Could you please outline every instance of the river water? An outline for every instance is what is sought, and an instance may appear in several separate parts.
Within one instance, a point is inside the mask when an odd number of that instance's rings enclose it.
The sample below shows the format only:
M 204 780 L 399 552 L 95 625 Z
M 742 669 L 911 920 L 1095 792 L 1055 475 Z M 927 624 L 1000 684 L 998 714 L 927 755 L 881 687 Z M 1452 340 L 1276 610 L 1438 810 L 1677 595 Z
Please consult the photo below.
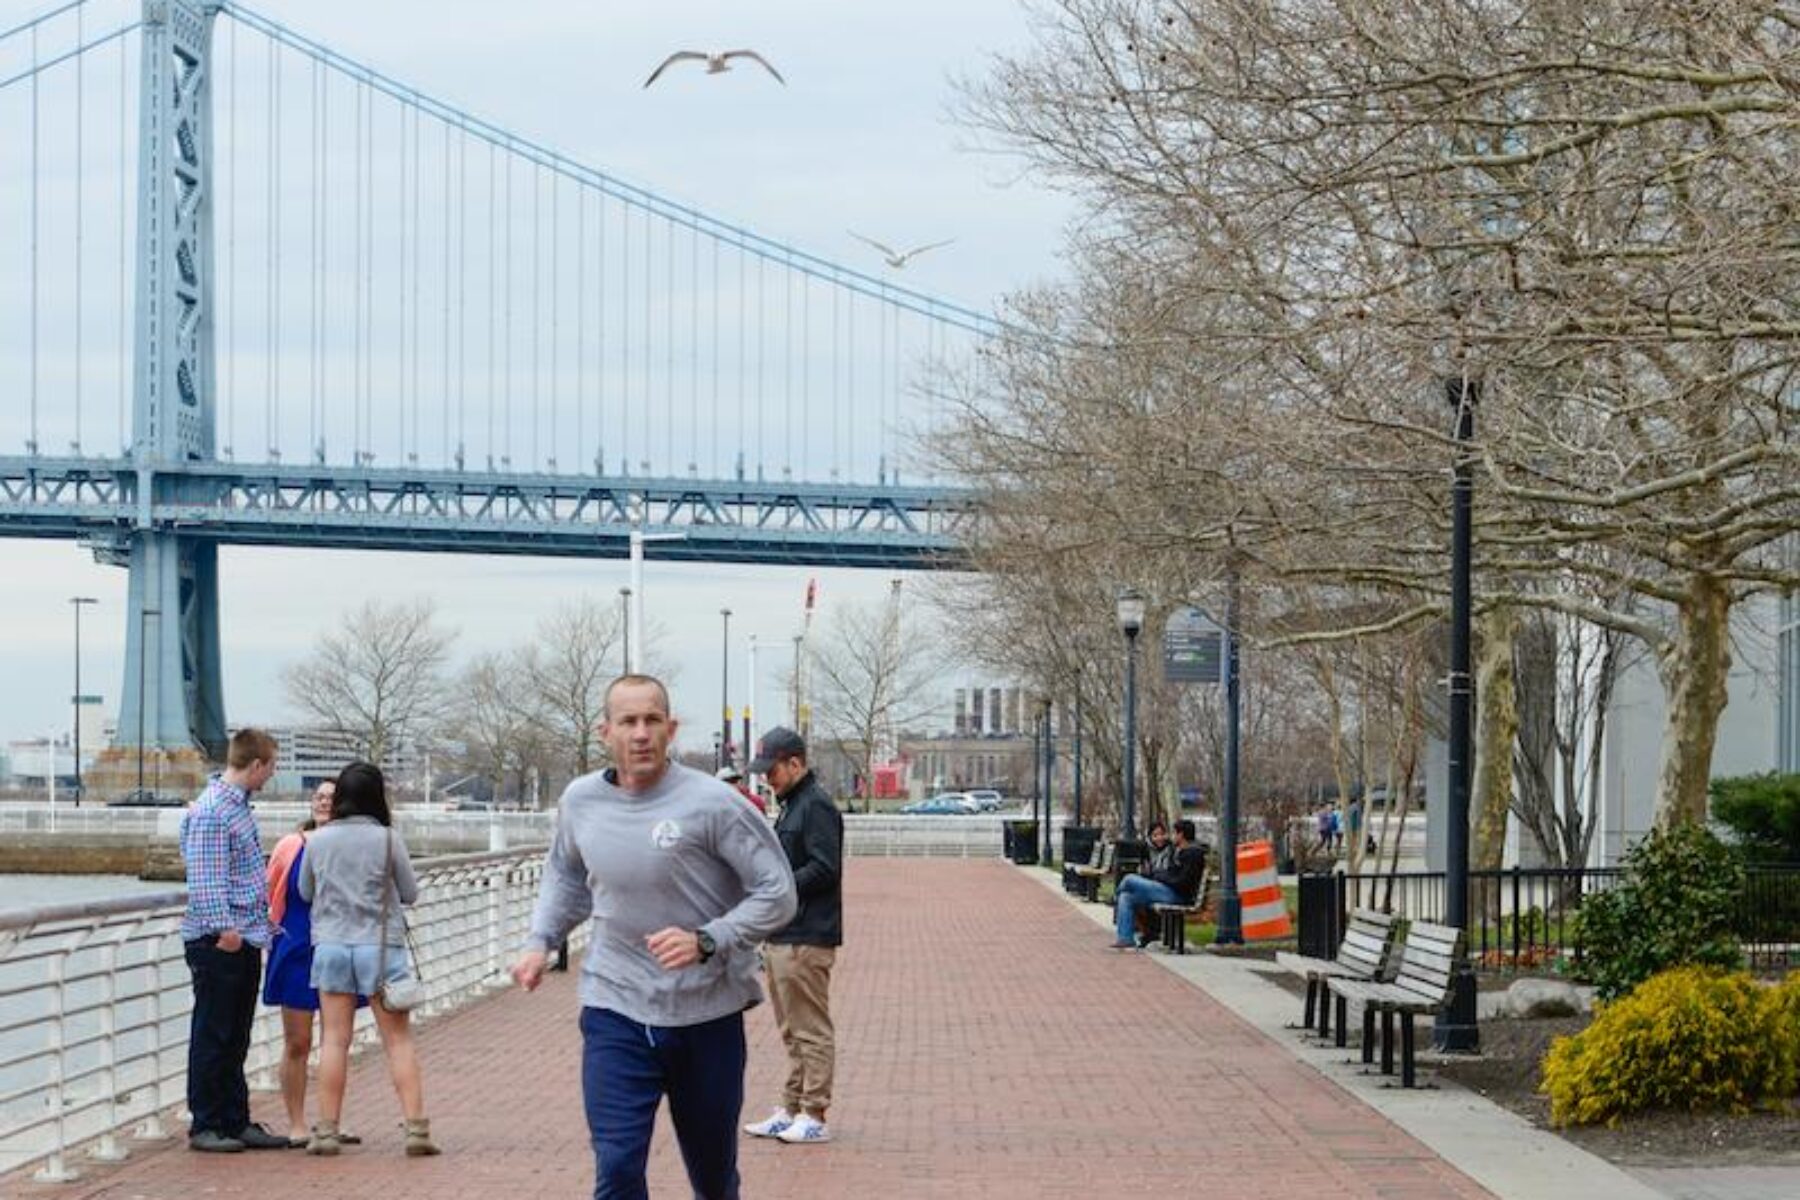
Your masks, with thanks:
M 179 883 L 138 880 L 135 876 L 112 875 L 0 875 L 0 913 L 23 908 L 32 908 L 180 889 Z

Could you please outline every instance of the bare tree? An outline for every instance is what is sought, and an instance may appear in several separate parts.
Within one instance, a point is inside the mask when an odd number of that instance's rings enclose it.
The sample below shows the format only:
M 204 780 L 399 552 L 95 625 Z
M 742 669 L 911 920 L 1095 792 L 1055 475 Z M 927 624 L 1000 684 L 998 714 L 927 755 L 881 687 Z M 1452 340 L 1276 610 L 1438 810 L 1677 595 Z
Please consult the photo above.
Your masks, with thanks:
M 893 750 L 898 734 L 942 708 L 939 690 L 942 661 L 939 634 L 930 628 L 922 610 L 902 603 L 901 581 L 895 580 L 889 600 L 879 606 L 851 606 L 836 610 L 828 619 L 822 636 L 809 652 L 806 674 L 815 723 L 847 758 L 855 762 L 867 795 L 872 796 L 874 762 L 883 749 Z
M 438 723 L 445 695 L 443 673 L 454 634 L 437 627 L 433 603 L 422 599 L 414 602 L 387 604 L 373 600 L 343 617 L 337 629 L 322 636 L 309 658 L 286 669 L 283 686 L 290 701 L 316 724 L 348 737 L 358 755 L 377 764 L 402 745 L 424 743 Z
M 536 706 L 546 726 L 545 732 L 552 744 L 565 748 L 559 756 L 571 776 L 581 776 L 597 768 L 603 750 L 596 734 L 603 714 L 605 690 L 612 679 L 623 672 L 621 618 L 617 606 L 589 597 L 562 606 L 540 623 L 533 639 L 523 651 L 523 668 L 532 681 Z
M 472 659 L 458 675 L 450 733 L 462 747 L 461 767 L 486 780 L 495 800 L 522 797 L 528 789 L 529 772 L 552 743 L 540 695 L 524 653 L 516 650 L 508 652 L 485 652 Z
M 1661 822 L 1699 818 L 1730 663 L 1729 614 L 1749 594 L 1800 583 L 1773 548 L 1800 521 L 1800 449 L 1792 435 L 1800 270 L 1787 168 L 1800 150 L 1800 102 L 1787 82 L 1800 60 L 1791 5 L 1744 0 L 1704 6 L 1612 0 L 1481 6 L 1445 0 L 1290 5 L 1045 0 L 1036 50 L 997 64 L 992 83 L 970 89 L 969 117 L 1090 197 L 1095 214 L 1075 295 L 1021 305 L 1023 333 L 991 359 L 1006 411 L 987 420 L 975 451 L 996 489 L 1030 492 L 1081 531 L 1045 530 L 1053 542 L 1110 536 L 1145 554 L 1215 552 L 1233 530 L 1275 579 L 1386 591 L 1411 621 L 1442 609 L 1446 588 L 1443 467 L 1455 452 L 1441 398 L 1445 378 L 1480 383 L 1478 572 L 1486 603 L 1559 612 L 1636 638 L 1653 651 L 1668 702 L 1657 808 Z M 1230 469 L 1259 454 L 1261 470 Z

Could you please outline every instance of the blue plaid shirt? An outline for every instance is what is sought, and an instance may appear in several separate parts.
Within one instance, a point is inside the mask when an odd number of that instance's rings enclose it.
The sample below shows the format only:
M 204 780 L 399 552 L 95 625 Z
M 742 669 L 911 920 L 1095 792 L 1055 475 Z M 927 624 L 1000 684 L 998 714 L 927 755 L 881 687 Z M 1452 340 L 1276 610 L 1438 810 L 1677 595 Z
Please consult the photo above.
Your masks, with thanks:
M 236 928 L 250 945 L 266 947 L 270 940 L 269 903 L 264 859 L 247 792 L 214 775 L 198 799 L 187 809 L 180 827 L 180 845 L 187 872 L 188 903 L 181 925 L 182 940 L 189 941 Z

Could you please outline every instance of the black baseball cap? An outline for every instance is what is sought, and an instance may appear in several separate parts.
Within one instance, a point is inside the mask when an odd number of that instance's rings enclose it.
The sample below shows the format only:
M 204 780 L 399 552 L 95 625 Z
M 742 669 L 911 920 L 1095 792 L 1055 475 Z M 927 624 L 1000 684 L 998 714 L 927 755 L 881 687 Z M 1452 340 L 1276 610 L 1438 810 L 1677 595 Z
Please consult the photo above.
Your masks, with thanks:
M 759 775 L 766 774 L 776 761 L 790 757 L 806 757 L 806 742 L 796 731 L 778 726 L 767 731 L 759 741 L 756 753 L 748 768 L 751 773 Z

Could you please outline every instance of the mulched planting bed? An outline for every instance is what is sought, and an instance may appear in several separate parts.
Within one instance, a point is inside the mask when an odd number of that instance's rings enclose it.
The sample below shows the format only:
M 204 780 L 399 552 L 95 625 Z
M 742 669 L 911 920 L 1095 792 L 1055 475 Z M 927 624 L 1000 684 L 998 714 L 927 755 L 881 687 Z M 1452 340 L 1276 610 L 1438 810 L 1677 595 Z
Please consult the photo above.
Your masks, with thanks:
M 1554 1130 L 1570 1141 L 1615 1163 L 1650 1166 L 1800 1165 L 1800 1114 L 1791 1109 L 1783 1113 L 1754 1113 L 1739 1117 L 1723 1114 L 1650 1113 L 1626 1118 L 1619 1127 L 1589 1126 Z M 1545 1128 L 1549 1128 L 1549 1099 L 1537 1093 L 1540 1062 L 1555 1037 L 1575 1033 L 1588 1025 L 1588 1017 L 1529 1020 L 1494 1019 L 1481 1023 L 1482 1055 L 1476 1058 L 1451 1058 L 1432 1065 L 1432 1069 Z

